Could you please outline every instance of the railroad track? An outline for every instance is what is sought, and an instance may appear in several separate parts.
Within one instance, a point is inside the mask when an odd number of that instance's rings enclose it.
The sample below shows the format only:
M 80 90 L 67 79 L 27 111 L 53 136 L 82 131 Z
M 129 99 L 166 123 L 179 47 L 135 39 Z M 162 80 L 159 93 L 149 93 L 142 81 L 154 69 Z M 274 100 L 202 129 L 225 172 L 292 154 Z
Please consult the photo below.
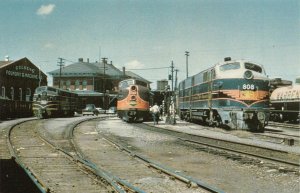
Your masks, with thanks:
M 52 143 L 51 140 L 41 137 L 39 129 L 40 125 L 38 123 L 42 124 L 42 121 L 30 121 L 21 124 L 12 126 L 9 130 L 8 135 L 7 142 L 12 156 L 34 182 L 41 192 L 125 192 L 141 192 L 127 184 L 127 189 L 125 190 L 112 180 L 112 176 L 107 174 L 96 168 L 94 164 L 75 156 L 78 152 L 67 151 Z M 31 127 L 35 124 L 35 128 Z
M 287 123 L 273 122 L 270 121 L 268 124 L 268 126 L 277 127 L 284 128 L 284 129 L 286 128 L 291 129 L 300 130 L 300 123 L 294 124 Z
M 120 179 L 124 179 L 128 183 L 132 184 L 145 192 L 224 192 L 203 182 L 184 175 L 151 160 L 142 155 L 139 155 L 102 134 L 100 130 L 97 129 L 97 135 L 95 132 L 95 123 L 89 123 L 88 125 L 84 122 L 84 126 L 76 128 L 74 132 L 73 142 L 77 148 L 81 148 L 80 152 L 88 152 L 84 154 L 84 159 L 90 160 L 96 165 L 106 171 L 108 171 Z
M 259 137 L 270 142 L 280 144 L 284 144 L 292 146 L 293 145 L 299 145 L 300 140 L 300 136 L 298 135 L 287 134 L 278 132 L 274 132 L 269 130 L 267 130 L 263 133 L 254 133 L 254 135 Z
M 285 151 L 248 144 L 205 136 L 189 134 L 183 132 L 151 126 L 143 124 L 142 128 L 157 132 L 159 132 L 178 137 L 179 140 L 192 145 L 199 150 L 224 156 L 230 159 L 237 160 L 243 163 L 247 163 L 251 164 L 267 166 L 273 169 L 277 169 L 282 172 L 290 172 L 300 174 L 299 170 L 300 162 L 300 154 L 293 154 Z

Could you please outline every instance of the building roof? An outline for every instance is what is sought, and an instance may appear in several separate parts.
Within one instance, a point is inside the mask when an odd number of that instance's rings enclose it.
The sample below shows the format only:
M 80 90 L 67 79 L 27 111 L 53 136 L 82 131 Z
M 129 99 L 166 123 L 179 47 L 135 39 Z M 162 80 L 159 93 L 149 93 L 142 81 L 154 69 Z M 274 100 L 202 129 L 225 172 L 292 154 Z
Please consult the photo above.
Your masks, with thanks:
M 132 78 L 136 79 L 141 80 L 148 83 L 149 84 L 153 82 L 147 80 L 140 76 L 130 71 L 125 71 L 125 75 Z
M 104 74 L 109 76 L 120 77 L 123 75 L 122 72 L 115 67 L 111 64 L 105 64 L 105 73 L 104 70 L 104 63 L 94 63 L 82 62 L 79 62 L 66 66 L 62 68 L 61 75 L 62 77 L 71 76 L 103 76 Z M 52 76 L 59 76 L 60 72 L 60 69 L 59 69 L 49 72 Z
M 14 61 L 0 61 L 0 68 L 1 68 L 7 65 L 8 64 L 9 64 Z

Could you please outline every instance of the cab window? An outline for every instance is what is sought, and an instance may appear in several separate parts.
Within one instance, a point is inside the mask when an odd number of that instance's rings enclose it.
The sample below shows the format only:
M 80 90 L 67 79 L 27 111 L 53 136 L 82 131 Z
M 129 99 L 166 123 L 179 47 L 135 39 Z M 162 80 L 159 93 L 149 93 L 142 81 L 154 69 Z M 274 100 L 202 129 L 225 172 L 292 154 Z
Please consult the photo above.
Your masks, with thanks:
M 246 69 L 261 73 L 262 73 L 262 68 L 260 66 L 250 63 L 245 63 L 245 67 Z
M 238 62 L 233 62 L 235 63 L 231 63 L 225 64 L 219 67 L 221 71 L 233 70 L 241 68 L 240 67 L 240 63 Z

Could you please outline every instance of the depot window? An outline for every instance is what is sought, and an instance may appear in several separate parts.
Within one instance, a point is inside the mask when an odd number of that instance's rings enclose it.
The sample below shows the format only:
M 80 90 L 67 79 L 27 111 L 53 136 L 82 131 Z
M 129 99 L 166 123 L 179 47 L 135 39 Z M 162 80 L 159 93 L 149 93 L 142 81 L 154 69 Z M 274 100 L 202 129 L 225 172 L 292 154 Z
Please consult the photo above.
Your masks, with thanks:
M 69 89 L 71 84 L 71 82 L 72 81 L 68 80 L 66 82 L 66 88 Z
M 87 81 L 85 80 L 82 82 L 83 90 L 86 90 L 87 88 Z
M 26 101 L 30 101 L 31 95 L 31 90 L 32 89 L 28 88 L 26 90 Z
M 11 87 L 11 93 L 10 91 L 11 96 L 11 100 L 14 100 L 14 89 L 15 88 Z
M 2 86 L 1 91 L 1 95 L 4 99 L 5 97 L 5 88 L 6 87 Z
M 78 90 L 79 90 L 80 82 L 81 81 L 77 80 L 75 82 L 75 89 Z
M 240 68 L 240 63 L 238 62 L 233 62 L 235 63 L 231 63 L 225 64 L 219 67 L 221 71 L 235 70 Z
M 22 93 L 23 95 L 22 91 L 22 88 L 19 88 L 19 100 L 22 101 L 23 100 Z

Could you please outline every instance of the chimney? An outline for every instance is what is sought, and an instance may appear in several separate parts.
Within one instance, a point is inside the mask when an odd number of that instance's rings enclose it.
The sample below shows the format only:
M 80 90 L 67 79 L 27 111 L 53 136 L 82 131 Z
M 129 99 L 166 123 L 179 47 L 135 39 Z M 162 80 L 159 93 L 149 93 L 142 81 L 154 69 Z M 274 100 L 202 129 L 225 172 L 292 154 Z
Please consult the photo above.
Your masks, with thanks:
M 7 54 L 5 57 L 5 61 L 10 61 L 9 58 L 9 56 Z
M 125 67 L 122 67 L 123 73 L 124 78 L 125 76 Z
M 110 61 L 110 64 L 113 65 L 112 61 Z
M 79 58 L 78 61 L 79 62 L 83 62 L 83 58 Z
M 87 63 L 89 63 L 89 58 L 87 58 Z

